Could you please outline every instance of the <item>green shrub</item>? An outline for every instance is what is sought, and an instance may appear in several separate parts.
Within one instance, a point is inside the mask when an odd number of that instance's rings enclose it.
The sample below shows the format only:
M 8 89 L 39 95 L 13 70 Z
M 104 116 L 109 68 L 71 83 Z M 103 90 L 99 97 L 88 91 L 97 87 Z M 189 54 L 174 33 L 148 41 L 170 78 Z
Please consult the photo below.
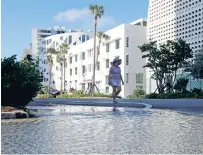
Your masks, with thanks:
M 128 98 L 144 98 L 145 97 L 145 93 L 143 89 L 138 88 L 134 90 L 133 94 L 128 96 Z
M 84 92 L 80 91 L 72 94 L 61 94 L 56 96 L 56 98 L 80 98 L 87 97 L 91 97 L 91 95 L 85 94 L 82 93 Z M 106 95 L 108 94 L 99 93 L 101 94 L 95 94 L 94 97 L 111 97 L 111 95 Z
M 156 93 L 153 93 L 146 95 L 146 98 L 150 99 L 154 99 L 158 98 L 158 94 Z
M 22 109 L 31 101 L 33 97 L 35 97 L 37 93 L 41 88 L 42 87 L 41 82 L 43 81 L 43 77 L 41 72 L 40 72 L 38 68 L 38 64 L 34 62 L 31 58 L 27 59 L 27 58 L 20 62 L 17 61 L 16 56 L 17 55 L 14 55 L 8 58 L 1 59 L 1 83 L 2 81 L 1 90 L 2 96 L 1 100 L 2 106 L 11 106 Z
M 188 98 L 203 98 L 203 92 L 198 93 L 190 92 L 181 93 L 179 92 L 175 92 L 171 93 L 165 93 L 157 94 L 153 93 L 145 96 L 147 97 L 145 98 L 152 99 L 173 99 Z
M 39 94 L 35 97 L 38 98 L 53 98 L 53 96 L 49 96 L 49 94 Z
M 179 92 L 186 92 L 186 90 L 189 79 L 183 78 L 179 78 L 181 79 L 178 79 L 174 87 L 175 90 Z

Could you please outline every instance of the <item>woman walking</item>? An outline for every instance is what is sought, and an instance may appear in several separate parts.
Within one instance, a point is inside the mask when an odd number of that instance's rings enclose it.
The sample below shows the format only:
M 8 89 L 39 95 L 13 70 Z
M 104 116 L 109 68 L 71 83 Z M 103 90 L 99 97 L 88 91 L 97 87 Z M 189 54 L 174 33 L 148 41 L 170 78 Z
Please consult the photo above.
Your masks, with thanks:
M 113 89 L 113 94 L 112 92 L 113 99 L 113 103 L 115 103 L 116 105 L 117 101 L 116 98 L 119 94 L 121 91 L 121 81 L 123 86 L 124 84 L 123 79 L 121 74 L 121 70 L 119 66 L 121 63 L 121 59 L 117 58 L 115 58 L 112 63 L 112 66 L 110 67 L 109 76 L 109 85 L 111 85 Z

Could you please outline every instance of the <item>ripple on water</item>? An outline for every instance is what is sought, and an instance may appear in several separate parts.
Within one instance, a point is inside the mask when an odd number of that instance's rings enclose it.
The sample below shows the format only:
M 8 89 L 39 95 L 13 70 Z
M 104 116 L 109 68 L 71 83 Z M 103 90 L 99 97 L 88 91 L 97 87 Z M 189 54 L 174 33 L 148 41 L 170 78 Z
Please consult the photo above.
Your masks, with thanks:
M 139 153 L 189 153 L 203 153 L 203 121 L 202 117 L 196 116 L 191 116 L 183 115 L 177 112 L 162 110 L 145 110 L 125 108 L 119 108 L 117 112 L 112 112 L 112 108 L 84 107 L 80 109 L 80 107 L 71 109 L 69 106 L 69 109 L 62 113 L 56 116 L 46 116 L 37 118 L 17 120 L 2 120 L 2 153 L 16 153 L 20 154 L 43 153 L 55 154 L 60 153 Z

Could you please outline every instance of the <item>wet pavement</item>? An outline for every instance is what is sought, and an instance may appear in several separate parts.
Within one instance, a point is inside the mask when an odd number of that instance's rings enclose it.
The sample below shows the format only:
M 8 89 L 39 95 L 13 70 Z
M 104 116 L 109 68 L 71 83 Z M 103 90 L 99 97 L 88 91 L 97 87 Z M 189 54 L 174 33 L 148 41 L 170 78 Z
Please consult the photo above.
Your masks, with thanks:
M 129 108 L 118 108 L 117 111 L 112 111 L 112 108 L 108 107 L 67 106 L 64 108 L 46 111 L 35 110 L 34 112 L 42 116 L 38 118 L 34 118 L 17 120 L 2 120 L 1 124 L 2 136 L 2 154 L 44 154 L 77 153 L 79 154 L 84 153 L 109 154 L 113 153 L 124 154 L 140 154 L 159 153 L 164 154 L 168 153 L 183 154 L 203 154 L 203 117 L 200 115 L 193 115 L 172 110 L 141 109 Z

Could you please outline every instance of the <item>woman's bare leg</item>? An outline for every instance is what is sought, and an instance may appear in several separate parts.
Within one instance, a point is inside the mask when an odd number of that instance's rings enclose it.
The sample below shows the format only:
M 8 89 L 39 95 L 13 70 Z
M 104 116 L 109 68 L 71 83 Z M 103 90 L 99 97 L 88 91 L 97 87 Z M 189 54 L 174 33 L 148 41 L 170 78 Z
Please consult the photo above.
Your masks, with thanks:
M 119 86 L 120 87 L 116 87 L 118 88 L 115 94 L 115 98 L 118 96 L 121 91 L 121 87 Z
M 116 95 L 117 91 L 116 92 L 116 87 L 113 87 L 113 91 L 112 96 L 114 101 L 116 99 Z

